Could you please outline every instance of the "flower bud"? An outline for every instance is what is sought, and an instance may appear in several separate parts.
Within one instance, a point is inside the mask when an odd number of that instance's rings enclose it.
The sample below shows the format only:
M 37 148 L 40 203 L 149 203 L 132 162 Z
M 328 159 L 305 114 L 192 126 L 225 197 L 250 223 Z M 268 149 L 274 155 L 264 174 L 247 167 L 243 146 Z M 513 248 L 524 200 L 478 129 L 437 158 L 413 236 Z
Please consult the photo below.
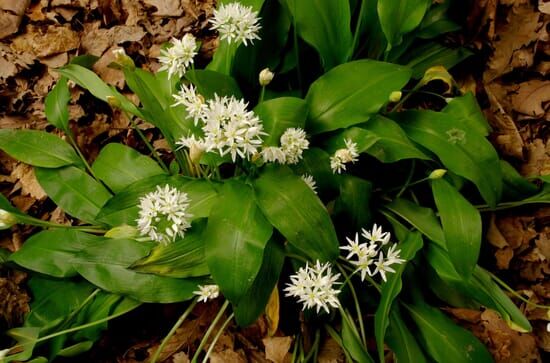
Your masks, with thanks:
M 10 351 L 11 350 L 9 347 L 8 349 L 0 350 L 0 362 L 3 361 L 3 360 L 7 355 Z
M 389 101 L 395 103 L 400 101 L 402 96 L 402 92 L 400 91 L 395 91 L 391 93 L 389 97 Z
M 115 58 L 115 63 L 123 67 L 128 67 L 126 68 L 135 69 L 135 65 L 132 59 L 126 54 L 124 49 L 123 48 L 119 48 L 112 51 L 112 52 Z
M 433 171 L 432 171 L 428 178 L 432 180 L 439 179 L 443 177 L 447 172 L 447 170 L 443 169 L 437 169 Z
M 11 213 L 2 209 L 0 209 L 0 230 L 11 228 L 13 225 L 17 223 L 17 218 Z
M 266 68 L 262 70 L 259 75 L 259 82 L 262 87 L 268 86 L 274 77 L 274 73 L 269 70 L 269 68 Z
M 197 143 L 192 143 L 189 148 L 189 156 L 191 160 L 194 164 L 199 164 L 201 158 L 205 151 L 203 147 Z
M 109 238 L 118 239 L 130 239 L 135 237 L 138 236 L 138 232 L 136 228 L 132 226 L 126 225 L 120 225 L 122 226 L 118 226 L 111 229 L 105 233 L 105 237 Z

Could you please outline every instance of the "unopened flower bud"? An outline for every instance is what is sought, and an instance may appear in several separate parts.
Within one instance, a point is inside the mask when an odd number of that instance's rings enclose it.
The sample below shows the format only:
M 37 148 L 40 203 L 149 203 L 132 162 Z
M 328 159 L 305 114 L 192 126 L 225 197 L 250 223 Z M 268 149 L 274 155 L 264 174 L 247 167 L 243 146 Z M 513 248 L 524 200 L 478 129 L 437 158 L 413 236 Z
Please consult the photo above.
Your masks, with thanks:
M 120 108 L 121 104 L 119 99 L 114 96 L 106 96 L 106 100 L 109 105 L 115 108 Z
M 0 362 L 4 361 L 3 360 L 7 355 L 11 349 L 9 347 L 8 349 L 0 350 Z
M 402 92 L 400 91 L 395 91 L 391 93 L 389 97 L 389 101 L 395 103 L 400 101 L 402 96 Z
M 204 147 L 203 147 L 197 143 L 192 143 L 189 148 L 189 156 L 191 160 L 194 164 L 199 164 L 201 158 L 204 153 Z
M 259 75 L 259 82 L 262 87 L 264 87 L 271 83 L 274 77 L 274 73 L 269 70 L 269 68 L 266 68 L 262 70 Z
M 118 239 L 131 239 L 139 235 L 137 228 L 134 227 L 129 225 L 120 225 L 122 226 L 118 226 L 111 229 L 105 233 L 105 237 L 109 238 Z
M 2 209 L 0 209 L 0 230 L 11 228 L 13 225 L 17 223 L 17 218 L 11 213 Z
M 131 69 L 135 68 L 135 65 L 132 59 L 126 54 L 124 49 L 123 48 L 119 48 L 112 51 L 112 52 L 115 58 L 115 62 L 121 66 L 126 67 Z
M 433 180 L 442 178 L 447 172 L 447 170 L 443 169 L 437 169 L 433 171 L 432 171 L 430 175 L 429 174 L 429 179 Z

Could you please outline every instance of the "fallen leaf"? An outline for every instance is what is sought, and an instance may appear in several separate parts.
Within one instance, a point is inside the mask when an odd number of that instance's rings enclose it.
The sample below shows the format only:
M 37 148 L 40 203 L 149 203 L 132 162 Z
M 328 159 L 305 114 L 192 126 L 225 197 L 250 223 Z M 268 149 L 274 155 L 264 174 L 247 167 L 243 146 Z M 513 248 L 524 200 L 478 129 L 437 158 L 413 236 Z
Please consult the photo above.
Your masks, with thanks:
M 323 343 L 320 348 L 318 356 L 318 363 L 344 363 L 345 359 L 345 354 L 340 346 L 332 337 L 328 337 Z
M 527 161 L 523 165 L 521 171 L 523 175 L 531 176 L 546 175 L 550 174 L 550 140 L 545 143 L 542 139 L 537 138 L 531 143 L 527 145 Z
M 550 101 L 550 82 L 538 80 L 531 80 L 526 82 L 520 83 L 517 87 L 516 93 L 512 97 L 512 105 L 516 111 L 530 116 L 537 117 L 543 116 L 546 112 L 543 108 L 543 103 Z
M 279 323 L 280 311 L 280 304 L 278 288 L 279 287 L 275 286 L 271 294 L 265 309 L 266 316 L 268 324 L 268 335 L 270 336 L 274 335 L 278 328 Z
M 29 196 L 38 200 L 46 199 L 47 195 L 42 188 L 38 182 L 35 176 L 34 172 L 34 168 L 28 165 L 20 162 L 12 172 L 11 175 L 19 180 L 18 183 L 21 187 L 21 193 L 25 196 Z
M 182 15 L 184 10 L 181 4 L 180 0 L 143 0 L 144 3 L 148 5 L 157 8 L 153 15 L 158 16 L 162 16 L 177 17 Z
M 30 0 L 0 0 L 0 39 L 2 39 L 17 32 L 22 19 L 22 17 L 30 3 Z
M 212 352 L 210 356 L 210 363 L 247 363 L 248 361 L 242 350 L 236 352 L 232 350 L 225 350 L 220 352 Z
M 80 43 L 80 39 L 78 33 L 64 26 L 49 26 L 45 29 L 31 25 L 28 29 L 26 33 L 15 38 L 10 46 L 19 52 L 29 52 L 33 54 L 37 57 L 46 57 L 78 48 Z
M 283 363 L 285 358 L 289 351 L 292 343 L 292 338 L 287 336 L 288 337 L 268 337 L 263 339 L 262 341 L 265 347 L 265 357 L 275 363 Z

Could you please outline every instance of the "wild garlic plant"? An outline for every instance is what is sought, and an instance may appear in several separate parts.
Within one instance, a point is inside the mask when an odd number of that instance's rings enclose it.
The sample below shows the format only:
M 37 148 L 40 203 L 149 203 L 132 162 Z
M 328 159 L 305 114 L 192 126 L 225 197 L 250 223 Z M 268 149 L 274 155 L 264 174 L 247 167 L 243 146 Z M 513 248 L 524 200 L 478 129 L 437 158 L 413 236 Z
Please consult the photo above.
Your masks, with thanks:
M 486 137 L 491 131 L 473 95 L 456 89 L 448 70 L 464 59 L 468 51 L 446 47 L 434 39 L 443 30 L 454 30 L 447 2 L 417 1 L 406 14 L 401 11 L 410 1 L 246 0 L 220 3 L 209 23 L 219 35 L 219 45 L 210 63 L 200 70 L 194 62 L 201 45 L 193 35 L 174 36 L 160 53 L 155 74 L 138 67 L 127 53 L 117 49 L 114 66 L 125 74 L 127 89 L 140 98 L 137 106 L 89 69 L 96 59 L 86 55 L 57 70 L 61 77 L 46 99 L 45 114 L 63 137 L 41 131 L 0 129 L 0 150 L 33 167 L 37 180 L 52 201 L 74 220 L 74 226 L 61 225 L 24 214 L 0 196 L 0 230 L 22 223 L 42 228 L 13 253 L 2 252 L 0 259 L 28 271 L 34 303 L 23 327 L 6 332 L 19 343 L 1 351 L 3 361 L 24 361 L 43 354 L 49 357 L 88 350 L 108 321 L 148 303 L 186 302 L 185 310 L 149 361 L 158 362 L 165 345 L 198 304 L 220 299 L 221 307 L 190 361 L 207 360 L 223 330 L 234 323 L 242 327 L 285 304 L 293 314 L 272 327 L 294 336 L 294 362 L 315 360 L 323 336 L 329 335 L 340 344 L 348 360 L 373 362 L 367 340 L 374 334 L 379 361 L 383 361 L 388 346 L 397 361 L 466 361 L 458 352 L 469 352 L 468 361 L 491 361 L 485 346 L 432 305 L 479 306 L 495 310 L 515 330 L 530 331 L 531 325 L 500 288 L 503 282 L 477 264 L 483 241 L 484 213 L 533 203 L 548 203 L 549 179 L 542 176 L 538 186 L 523 178 L 499 156 Z M 127 115 L 145 153 L 119 143 L 105 144 L 93 162 L 78 149 L 69 120 L 70 86 L 77 85 Z M 155 126 L 171 149 L 164 154 L 157 150 L 138 125 L 144 121 Z M 299 319 L 313 327 L 313 337 L 287 323 Z M 434 80 L 447 87 L 441 96 L 430 88 Z M 426 97 L 421 109 L 414 99 Z

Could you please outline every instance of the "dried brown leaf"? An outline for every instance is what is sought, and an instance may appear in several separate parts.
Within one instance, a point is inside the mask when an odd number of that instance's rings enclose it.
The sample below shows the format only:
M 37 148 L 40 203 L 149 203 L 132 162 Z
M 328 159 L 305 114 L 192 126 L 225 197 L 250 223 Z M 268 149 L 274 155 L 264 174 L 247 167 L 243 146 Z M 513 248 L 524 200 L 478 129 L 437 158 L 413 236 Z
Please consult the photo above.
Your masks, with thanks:
M 265 347 L 265 355 L 267 359 L 275 363 L 283 363 L 285 358 L 289 351 L 292 343 L 292 338 L 287 336 L 288 337 L 268 337 L 263 339 L 262 341 Z
M 49 26 L 45 29 L 31 25 L 28 29 L 26 33 L 19 36 L 14 39 L 11 45 L 12 48 L 19 52 L 29 52 L 33 54 L 37 57 L 46 57 L 78 48 L 80 43 L 80 39 L 78 33 L 67 27 L 61 26 Z
M 153 15 L 158 16 L 177 17 L 182 15 L 184 10 L 180 1 L 181 0 L 143 0 L 144 3 L 148 5 L 157 8 Z
M 514 95 L 512 95 L 512 104 L 515 111 L 534 117 L 539 117 L 545 115 L 545 110 L 543 107 L 543 103 L 550 101 L 550 82 L 539 80 L 529 80 L 531 81 L 524 82 L 518 85 Z
M 34 172 L 34 168 L 28 165 L 23 163 L 19 163 L 14 169 L 11 174 L 11 175 L 19 180 L 14 189 L 18 189 L 18 185 L 21 189 L 21 193 L 25 196 L 29 196 L 38 200 L 46 199 L 47 195 L 42 188 L 38 182 L 35 176 Z

